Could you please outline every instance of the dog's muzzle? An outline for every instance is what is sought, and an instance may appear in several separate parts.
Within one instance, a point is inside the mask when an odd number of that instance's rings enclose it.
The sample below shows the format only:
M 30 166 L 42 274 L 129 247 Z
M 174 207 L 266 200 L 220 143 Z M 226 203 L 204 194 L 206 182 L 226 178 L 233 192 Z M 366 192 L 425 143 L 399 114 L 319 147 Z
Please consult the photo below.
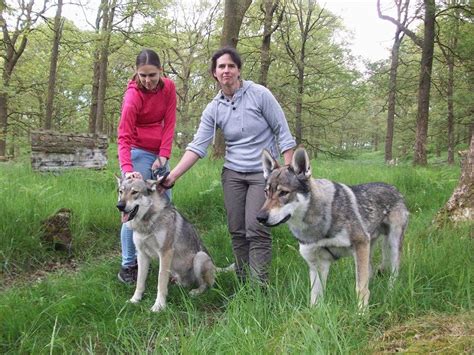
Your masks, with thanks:
M 121 213 L 122 224 L 132 220 L 134 218 L 138 211 L 139 207 L 138 205 L 134 207 L 131 211 L 127 212 L 126 209 L 126 203 L 122 201 L 119 201 L 116 206 L 117 208 Z
M 260 211 L 257 216 L 256 219 L 257 217 L 258 222 L 268 227 L 272 227 L 277 226 L 288 221 L 291 216 L 291 214 L 288 215 L 279 222 L 275 224 L 272 224 L 268 223 L 269 213 L 265 211 Z

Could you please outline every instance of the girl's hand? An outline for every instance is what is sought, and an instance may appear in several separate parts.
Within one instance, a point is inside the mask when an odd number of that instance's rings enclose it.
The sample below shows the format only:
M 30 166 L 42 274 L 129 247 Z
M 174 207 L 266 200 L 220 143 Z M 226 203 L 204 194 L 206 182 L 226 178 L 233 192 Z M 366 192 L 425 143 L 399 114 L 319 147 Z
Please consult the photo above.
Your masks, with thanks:
M 134 171 L 132 172 L 126 172 L 124 175 L 126 180 L 127 179 L 131 178 L 134 179 L 143 179 L 143 178 L 140 172 Z
M 160 168 L 165 166 L 167 162 L 167 158 L 159 156 L 154 162 L 151 167 L 152 171 Z

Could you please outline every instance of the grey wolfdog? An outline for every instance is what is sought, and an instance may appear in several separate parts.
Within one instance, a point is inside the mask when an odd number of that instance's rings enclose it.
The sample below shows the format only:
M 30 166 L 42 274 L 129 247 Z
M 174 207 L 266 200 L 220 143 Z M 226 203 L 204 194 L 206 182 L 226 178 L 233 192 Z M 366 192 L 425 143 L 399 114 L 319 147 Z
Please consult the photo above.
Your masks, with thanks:
M 349 186 L 324 179 L 312 179 L 310 161 L 306 150 L 298 147 L 293 156 L 292 163 L 288 166 L 279 166 L 278 162 L 265 150 L 262 155 L 263 170 L 266 181 L 266 200 L 257 217 L 260 223 L 269 226 L 274 226 L 287 222 L 291 231 L 300 244 L 300 253 L 309 266 L 311 287 L 311 305 L 315 305 L 323 293 L 331 263 L 344 256 L 353 255 L 355 261 L 356 279 L 356 291 L 360 308 L 364 308 L 368 305 L 369 295 L 368 283 L 372 273 L 371 258 L 375 242 L 380 234 L 384 234 L 380 271 L 390 270 L 393 279 L 398 273 L 403 240 L 409 214 L 402 195 L 395 187 L 384 183 L 371 183 Z
M 161 180 L 123 179 L 117 178 L 119 187 L 117 207 L 122 214 L 122 223 L 127 223 L 133 231 L 133 240 L 137 250 L 138 273 L 136 288 L 130 302 L 136 303 L 141 300 L 145 287 L 145 283 L 151 259 L 159 258 L 159 268 L 157 298 L 151 310 L 157 313 L 166 306 L 166 300 L 170 275 L 179 284 L 186 287 L 194 285 L 198 286 L 190 291 L 190 295 L 195 296 L 202 293 L 214 284 L 216 271 L 226 271 L 233 266 L 223 269 L 216 269 L 207 251 L 192 224 L 186 220 L 157 188 Z

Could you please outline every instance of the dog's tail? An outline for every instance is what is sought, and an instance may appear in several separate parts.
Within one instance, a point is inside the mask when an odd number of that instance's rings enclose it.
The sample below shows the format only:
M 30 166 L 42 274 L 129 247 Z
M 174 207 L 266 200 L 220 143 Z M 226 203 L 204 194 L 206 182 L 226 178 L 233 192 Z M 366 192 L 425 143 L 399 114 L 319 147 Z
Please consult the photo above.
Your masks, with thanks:
M 216 267 L 216 271 L 217 273 L 228 272 L 235 272 L 235 263 L 233 263 L 229 265 L 229 266 L 221 268 L 220 267 Z

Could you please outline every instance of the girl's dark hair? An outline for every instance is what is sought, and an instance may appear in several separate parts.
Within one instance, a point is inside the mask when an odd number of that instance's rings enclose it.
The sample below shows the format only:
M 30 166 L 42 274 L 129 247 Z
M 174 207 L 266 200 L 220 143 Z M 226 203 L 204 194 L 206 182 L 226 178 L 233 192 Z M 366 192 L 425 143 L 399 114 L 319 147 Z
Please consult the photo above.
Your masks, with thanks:
M 242 65 L 242 61 L 240 56 L 236 49 L 232 47 L 223 47 L 215 52 L 212 57 L 211 60 L 211 75 L 215 78 L 213 79 L 217 80 L 214 75 L 217 65 L 217 60 L 222 56 L 226 54 L 227 54 L 231 57 L 232 61 L 236 64 L 238 69 L 241 70 Z
M 157 53 L 150 49 L 144 49 L 136 56 L 136 71 L 140 67 L 144 65 L 152 65 L 157 67 L 161 69 L 161 64 L 160 59 Z M 138 87 L 143 90 L 145 89 L 141 83 L 137 73 L 135 73 L 132 78 L 136 83 Z M 160 76 L 158 88 L 163 88 L 164 84 Z

